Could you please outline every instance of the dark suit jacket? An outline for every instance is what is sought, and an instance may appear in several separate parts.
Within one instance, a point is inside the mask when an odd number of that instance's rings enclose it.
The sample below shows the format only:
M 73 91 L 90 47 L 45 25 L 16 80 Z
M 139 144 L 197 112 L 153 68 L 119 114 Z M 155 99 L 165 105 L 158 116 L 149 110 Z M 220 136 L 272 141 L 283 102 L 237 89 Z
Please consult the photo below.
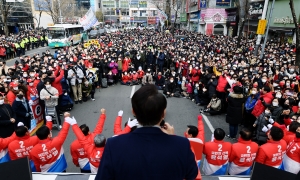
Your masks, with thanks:
M 12 108 L 16 116 L 15 121 L 16 119 L 15 126 L 17 126 L 18 122 L 23 122 L 26 127 L 27 125 L 28 129 L 30 129 L 31 121 L 30 123 L 31 117 L 31 116 L 26 117 L 26 113 L 30 113 L 31 111 L 30 107 L 27 100 L 24 101 L 26 101 L 27 109 L 29 110 L 26 110 L 26 109 L 23 105 L 21 101 L 19 101 L 15 100 L 12 105 Z
M 143 128 L 138 128 L 133 132 L 128 134 L 122 135 L 108 139 L 104 151 L 95 180 L 106 180 L 110 179 L 119 180 L 182 180 L 184 179 L 189 180 L 195 179 L 198 171 L 194 155 L 190 148 L 190 144 L 188 139 L 173 135 L 168 135 L 162 132 L 159 128 L 153 127 L 141 127 Z

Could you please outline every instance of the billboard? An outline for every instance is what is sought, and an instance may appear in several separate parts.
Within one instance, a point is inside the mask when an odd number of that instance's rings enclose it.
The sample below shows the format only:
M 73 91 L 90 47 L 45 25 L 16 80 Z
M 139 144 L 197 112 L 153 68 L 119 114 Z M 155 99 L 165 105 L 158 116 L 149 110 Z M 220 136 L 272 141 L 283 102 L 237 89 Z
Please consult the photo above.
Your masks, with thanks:
M 250 2 L 249 4 L 249 8 L 248 13 L 251 19 L 259 19 L 260 16 L 261 18 L 264 6 L 264 1 L 256 1 L 254 2 Z

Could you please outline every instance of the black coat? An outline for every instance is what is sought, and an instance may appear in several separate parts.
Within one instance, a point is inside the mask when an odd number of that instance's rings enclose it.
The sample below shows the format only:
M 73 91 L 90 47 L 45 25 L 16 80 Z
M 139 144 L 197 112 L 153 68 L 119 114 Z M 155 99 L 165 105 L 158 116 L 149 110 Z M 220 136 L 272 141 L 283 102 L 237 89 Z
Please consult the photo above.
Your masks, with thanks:
M 237 125 L 241 123 L 242 122 L 243 114 L 243 103 L 245 102 L 245 98 L 244 98 L 243 94 L 239 94 L 231 93 L 228 97 L 227 99 L 228 103 L 227 113 L 226 118 L 226 122 L 233 125 Z
M 209 79 L 207 86 L 210 99 L 211 97 L 212 99 L 213 94 L 216 94 L 216 88 L 218 84 L 218 81 L 219 80 L 215 79 L 211 82 Z
M 157 75 L 155 79 L 156 79 L 155 85 L 160 86 L 166 85 L 165 84 L 165 79 L 162 75 L 160 79 L 159 80 Z
M 30 123 L 31 117 L 31 115 L 30 114 L 27 118 L 26 115 L 27 113 L 31 113 L 31 110 L 27 100 L 24 101 L 26 101 L 27 109 L 29 110 L 26 110 L 26 109 L 23 105 L 22 101 L 15 100 L 12 105 L 12 108 L 15 114 L 16 114 L 16 118 L 14 119 L 16 120 L 15 124 L 16 126 L 19 122 L 23 122 L 26 127 L 27 125 L 28 129 L 30 129 L 31 121 Z
M 11 136 L 13 134 L 14 130 L 14 122 L 13 124 L 10 120 L 10 118 L 15 118 L 15 115 L 12 108 L 9 104 L 2 104 L 4 105 L 0 105 L 0 136 L 1 138 L 5 138 Z
M 175 82 L 172 83 L 168 82 L 165 87 L 165 89 L 164 93 L 167 94 L 167 92 L 171 93 L 171 94 L 176 92 L 176 86 Z

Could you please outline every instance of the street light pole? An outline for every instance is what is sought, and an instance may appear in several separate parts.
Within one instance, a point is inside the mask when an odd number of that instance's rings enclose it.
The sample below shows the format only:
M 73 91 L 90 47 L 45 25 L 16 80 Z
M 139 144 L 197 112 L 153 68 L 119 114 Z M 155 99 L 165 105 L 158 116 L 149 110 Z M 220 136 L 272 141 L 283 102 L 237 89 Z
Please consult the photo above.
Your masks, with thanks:
M 263 11 L 262 14 L 261 20 L 265 20 L 266 18 L 266 16 L 268 5 L 269 0 L 265 0 L 264 5 Z M 257 38 L 255 49 L 254 55 L 257 56 L 258 52 L 258 50 L 262 37 L 262 35 L 258 35 Z

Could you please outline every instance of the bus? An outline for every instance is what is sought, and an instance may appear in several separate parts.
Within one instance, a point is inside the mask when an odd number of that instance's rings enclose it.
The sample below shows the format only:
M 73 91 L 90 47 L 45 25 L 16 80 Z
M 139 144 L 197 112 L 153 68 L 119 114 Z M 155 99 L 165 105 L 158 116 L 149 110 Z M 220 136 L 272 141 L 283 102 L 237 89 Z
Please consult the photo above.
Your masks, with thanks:
M 47 27 L 48 35 L 48 46 L 51 48 L 61 47 L 70 46 L 80 43 L 84 43 L 84 41 L 88 40 L 88 36 L 87 33 L 81 25 L 63 24 L 55 24 L 57 25 Z

